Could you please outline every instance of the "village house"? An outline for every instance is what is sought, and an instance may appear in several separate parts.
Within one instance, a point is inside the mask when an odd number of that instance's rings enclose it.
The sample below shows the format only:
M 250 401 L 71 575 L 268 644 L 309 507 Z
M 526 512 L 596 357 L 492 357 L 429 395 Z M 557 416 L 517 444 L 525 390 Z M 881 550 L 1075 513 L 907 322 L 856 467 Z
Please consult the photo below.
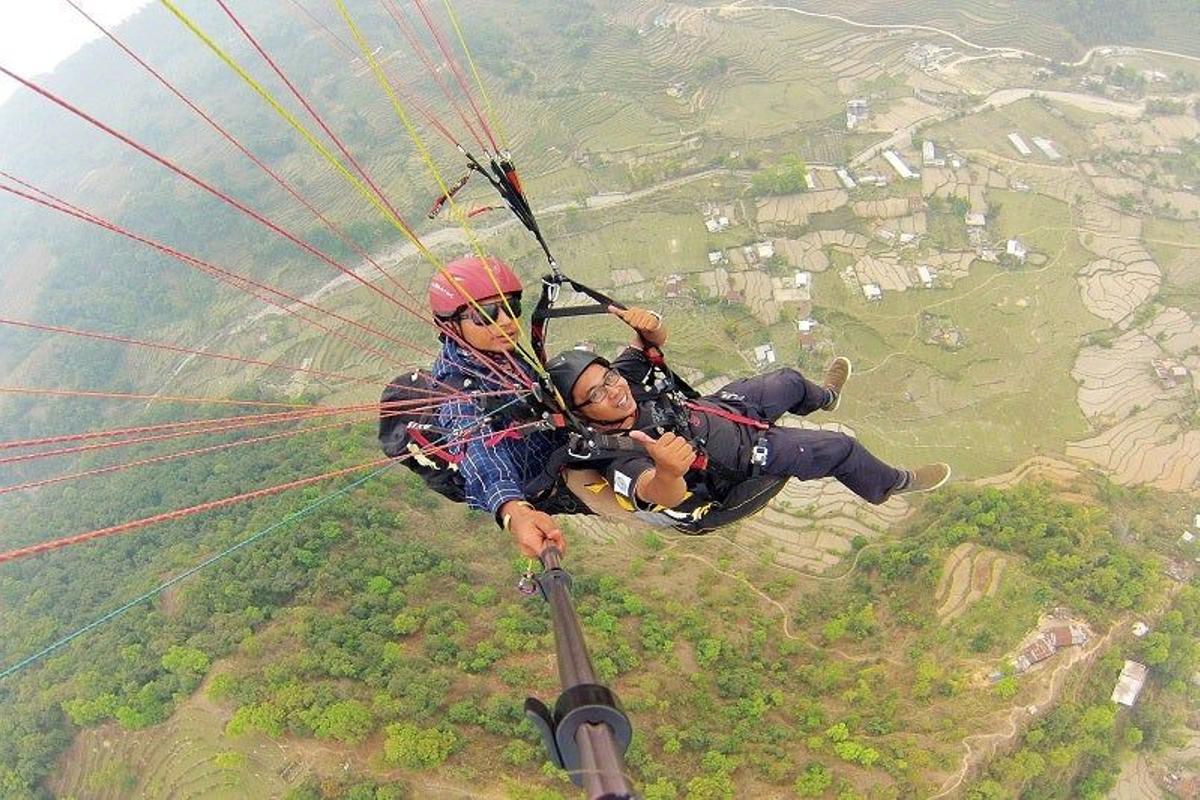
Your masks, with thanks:
M 1019 264 L 1025 264 L 1027 257 L 1027 250 L 1023 244 L 1017 239 L 1009 239 L 1006 245 L 1006 251 L 1007 255 L 1012 256 Z
M 1043 153 L 1047 158 L 1053 161 L 1061 159 L 1061 154 L 1059 154 L 1050 140 L 1040 137 L 1034 137 L 1033 142 Z
M 986 226 L 986 215 L 982 213 L 967 213 L 965 216 L 965 224 L 970 228 L 981 228 Z
M 754 355 L 756 363 L 761 367 L 768 366 L 776 363 L 777 357 L 772 344 L 768 343 L 754 348 Z
M 708 251 L 708 259 L 711 266 L 717 265 L 723 262 L 725 259 L 723 252 L 719 250 Z
M 919 173 L 914 172 L 904 161 L 899 154 L 894 149 L 890 149 L 883 152 L 883 157 L 902 179 L 909 180 L 920 178 Z
M 775 255 L 774 243 L 768 240 L 766 241 L 759 242 L 754 245 L 756 249 L 758 258 L 762 260 L 766 260 L 771 258 Z
M 866 299 L 873 302 L 882 300 L 882 290 L 877 284 L 871 283 L 862 286 L 862 291 Z
M 853 131 L 863 122 L 869 118 L 870 114 L 870 106 L 866 99 L 855 98 L 847 102 L 846 107 L 846 130 Z
M 1020 155 L 1026 157 L 1032 155 L 1032 151 L 1021 135 L 1017 132 L 1011 132 L 1007 138 Z
M 1149 626 L 1141 621 L 1136 621 L 1132 627 L 1132 633 L 1137 638 L 1143 638 L 1150 630 Z
M 922 150 L 922 160 L 923 166 L 930 167 L 943 167 L 947 164 L 945 157 L 933 141 L 927 139 L 923 141 Z
M 933 288 L 936 273 L 927 265 L 918 265 L 917 269 L 918 277 L 922 285 L 926 288 Z
M 1026 672 L 1034 665 L 1052 657 L 1058 650 L 1068 647 L 1082 645 L 1088 641 L 1089 635 L 1085 626 L 1076 623 L 1054 625 L 1042 631 L 1012 662 L 1014 670 L 1019 674 Z
M 1145 665 L 1130 660 L 1126 660 L 1117 682 L 1112 693 L 1112 701 L 1127 707 L 1133 707 L 1143 687 L 1149 671 Z
M 677 273 L 672 273 L 667 277 L 664 289 L 664 299 L 675 299 L 683 296 L 685 291 L 685 284 L 683 276 Z
M 1189 375 L 1187 367 L 1177 361 L 1169 359 L 1155 359 L 1151 362 L 1157 381 L 1164 390 L 1172 390 L 1185 381 Z

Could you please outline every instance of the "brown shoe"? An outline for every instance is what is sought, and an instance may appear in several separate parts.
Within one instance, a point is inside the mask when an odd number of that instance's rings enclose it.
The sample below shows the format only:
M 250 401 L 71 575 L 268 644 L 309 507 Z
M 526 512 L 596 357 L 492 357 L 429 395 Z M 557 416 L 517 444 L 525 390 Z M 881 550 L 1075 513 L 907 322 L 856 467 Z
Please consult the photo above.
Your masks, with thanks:
M 951 468 L 947 463 L 939 462 L 918 467 L 915 471 L 907 471 L 908 479 L 907 483 L 893 491 L 893 494 L 901 494 L 931 491 L 944 485 L 951 476 Z
M 831 399 L 821 408 L 828 411 L 836 411 L 840 404 L 841 395 L 844 385 L 852 373 L 852 366 L 850 360 L 844 357 L 836 357 L 826 370 L 823 381 L 823 387 L 831 393 Z

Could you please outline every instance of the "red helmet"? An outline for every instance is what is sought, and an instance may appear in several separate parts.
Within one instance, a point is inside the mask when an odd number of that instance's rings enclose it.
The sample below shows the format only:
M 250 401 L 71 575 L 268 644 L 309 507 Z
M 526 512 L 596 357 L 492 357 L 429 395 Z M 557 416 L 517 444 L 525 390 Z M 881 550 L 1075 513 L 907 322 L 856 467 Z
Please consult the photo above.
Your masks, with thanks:
M 435 317 L 447 319 L 452 317 L 472 300 L 477 301 L 503 294 L 520 293 L 523 287 L 520 280 L 509 265 L 494 257 L 485 260 L 475 256 L 468 256 L 450 262 L 436 272 L 430 283 L 428 293 L 429 305 Z

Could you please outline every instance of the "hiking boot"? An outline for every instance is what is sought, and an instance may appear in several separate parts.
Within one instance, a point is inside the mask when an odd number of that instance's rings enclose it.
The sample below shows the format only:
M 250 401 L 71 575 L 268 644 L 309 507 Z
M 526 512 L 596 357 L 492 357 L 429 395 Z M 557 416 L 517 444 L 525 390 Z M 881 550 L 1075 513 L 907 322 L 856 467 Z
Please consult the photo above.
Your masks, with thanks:
M 951 469 L 949 465 L 942 462 L 920 466 L 914 471 L 903 470 L 906 478 L 900 486 L 893 490 L 892 495 L 929 491 L 939 488 L 947 482 L 951 474 Z
M 823 381 L 823 388 L 829 391 L 831 397 L 822 408 L 827 411 L 836 411 L 840 404 L 841 395 L 844 385 L 852 373 L 851 361 L 844 357 L 836 357 L 826 370 Z

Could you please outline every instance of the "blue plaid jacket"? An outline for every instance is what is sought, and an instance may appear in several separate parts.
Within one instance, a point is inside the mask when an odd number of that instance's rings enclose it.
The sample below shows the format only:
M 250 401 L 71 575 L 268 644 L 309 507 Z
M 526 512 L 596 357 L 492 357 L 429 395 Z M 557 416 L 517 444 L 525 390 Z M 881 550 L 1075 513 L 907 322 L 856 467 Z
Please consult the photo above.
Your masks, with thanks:
M 522 431 L 519 438 L 507 437 L 490 445 L 481 437 L 504 430 L 504 421 L 487 420 L 483 403 L 473 400 L 453 400 L 446 403 L 439 409 L 438 424 L 444 429 L 455 431 L 447 448 L 452 454 L 464 456 L 458 467 L 464 480 L 468 506 L 496 515 L 500 507 L 507 501 L 525 499 L 524 487 L 541 472 L 546 461 L 556 448 L 567 440 L 559 431 Z M 433 378 L 441 381 L 452 380 L 454 385 L 467 385 L 467 391 L 491 392 L 505 389 L 479 357 L 447 338 L 432 370 Z M 533 376 L 532 368 L 518 359 L 519 366 L 528 375 Z M 506 362 L 500 366 L 500 373 L 512 372 L 512 366 Z M 500 395 L 497 399 L 501 404 L 517 397 L 515 392 L 512 398 Z M 466 444 L 454 441 L 469 438 Z

